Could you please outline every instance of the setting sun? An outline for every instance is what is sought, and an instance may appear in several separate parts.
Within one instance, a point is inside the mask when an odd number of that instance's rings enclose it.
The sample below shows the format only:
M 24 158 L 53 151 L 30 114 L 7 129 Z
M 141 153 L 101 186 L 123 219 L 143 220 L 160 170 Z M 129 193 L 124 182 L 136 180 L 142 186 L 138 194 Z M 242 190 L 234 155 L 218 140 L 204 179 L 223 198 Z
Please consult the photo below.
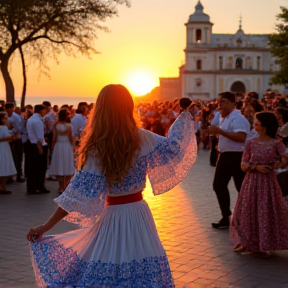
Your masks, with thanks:
M 147 72 L 139 71 L 140 72 L 135 72 L 131 74 L 127 77 L 127 85 L 129 89 L 134 96 L 140 96 L 144 95 L 148 93 L 156 86 L 152 76 L 150 76 Z

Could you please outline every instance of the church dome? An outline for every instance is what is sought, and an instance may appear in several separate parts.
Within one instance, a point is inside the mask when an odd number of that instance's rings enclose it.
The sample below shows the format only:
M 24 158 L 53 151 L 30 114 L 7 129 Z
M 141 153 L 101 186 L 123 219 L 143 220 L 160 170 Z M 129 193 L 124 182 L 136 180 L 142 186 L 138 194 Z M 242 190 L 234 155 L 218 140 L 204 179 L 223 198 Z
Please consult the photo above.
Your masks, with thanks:
M 211 17 L 203 12 L 204 8 L 200 0 L 199 0 L 196 6 L 195 5 L 195 10 L 194 14 L 190 15 L 189 20 L 189 22 L 209 22 Z

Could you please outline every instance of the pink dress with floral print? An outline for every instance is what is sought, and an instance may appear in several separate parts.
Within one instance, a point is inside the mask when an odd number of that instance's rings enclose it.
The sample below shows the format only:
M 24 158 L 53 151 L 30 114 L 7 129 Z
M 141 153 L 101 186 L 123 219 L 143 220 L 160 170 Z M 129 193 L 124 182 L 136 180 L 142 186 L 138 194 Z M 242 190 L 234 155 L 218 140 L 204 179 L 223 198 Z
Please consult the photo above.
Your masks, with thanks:
M 230 229 L 230 236 L 232 241 L 235 245 L 240 244 L 246 247 L 248 251 L 252 252 L 282 250 L 288 249 L 288 211 L 283 198 L 282 193 L 277 181 L 274 170 L 270 173 L 266 174 L 255 171 L 252 171 L 247 173 L 243 182 L 233 213 Z M 248 141 L 243 155 L 242 162 L 261 165 L 272 165 L 279 155 L 285 155 L 285 147 L 281 140 L 272 139 L 267 141 L 261 141 L 255 139 Z

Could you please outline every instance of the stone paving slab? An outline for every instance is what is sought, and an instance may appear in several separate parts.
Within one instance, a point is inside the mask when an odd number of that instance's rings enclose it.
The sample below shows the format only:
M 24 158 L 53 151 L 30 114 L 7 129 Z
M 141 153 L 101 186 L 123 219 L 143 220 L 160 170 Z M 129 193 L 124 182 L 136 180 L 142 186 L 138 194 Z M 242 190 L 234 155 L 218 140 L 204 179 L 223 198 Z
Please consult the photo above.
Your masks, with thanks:
M 209 155 L 207 151 L 200 150 L 196 163 L 185 180 L 171 191 L 153 198 L 149 184 L 145 192 L 145 199 L 149 204 L 155 220 L 160 237 L 168 256 L 176 288 L 226 287 L 241 288 L 259 287 L 263 288 L 270 287 L 288 288 L 288 251 L 281 251 L 273 253 L 269 259 L 261 259 L 249 254 L 238 255 L 233 253 L 228 230 L 215 230 L 211 228 L 211 222 L 220 220 L 220 213 L 215 195 L 212 189 L 212 184 L 214 168 L 209 166 Z M 0 288 L 36 288 L 27 242 L 25 236 L 30 227 L 43 223 L 53 212 L 56 207 L 53 203 L 53 198 L 57 197 L 57 184 L 53 182 L 47 182 L 47 187 L 52 193 L 44 195 L 26 195 L 25 184 L 14 183 L 8 187 L 13 191 L 13 195 L 0 195 L 0 225 L 1 229 L 0 244 Z M 48 233 L 56 234 L 76 229 L 76 225 L 62 221 Z M 234 205 L 237 193 L 231 182 L 230 188 L 232 205 Z

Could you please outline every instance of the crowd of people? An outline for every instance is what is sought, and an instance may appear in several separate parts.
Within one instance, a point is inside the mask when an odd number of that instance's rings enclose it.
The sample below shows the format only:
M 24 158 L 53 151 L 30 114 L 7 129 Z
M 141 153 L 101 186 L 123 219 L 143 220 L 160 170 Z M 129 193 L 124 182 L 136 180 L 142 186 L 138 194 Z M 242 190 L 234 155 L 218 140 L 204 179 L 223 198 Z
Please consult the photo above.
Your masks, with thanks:
M 45 179 L 52 181 L 58 180 L 59 184 L 58 192 L 63 193 L 75 171 L 75 150 L 78 146 L 81 134 L 87 122 L 87 118 L 94 105 L 83 102 L 79 102 L 77 109 L 70 105 L 64 105 L 60 107 L 56 105 L 52 106 L 49 101 L 45 101 L 40 105 L 27 105 L 22 109 L 11 103 L 0 103 L 0 138 L 1 152 L 6 161 L 1 161 L 0 178 L 0 194 L 12 194 L 6 188 L 6 183 L 12 182 L 12 176 L 16 175 L 14 182 L 27 182 L 27 194 L 49 193 L 45 185 Z M 193 117 L 198 147 L 210 151 L 210 165 L 215 167 L 219 155 L 218 144 L 219 137 L 209 132 L 210 126 L 219 126 L 220 122 L 219 103 L 218 99 L 207 101 L 192 100 L 185 98 L 169 101 L 155 101 L 151 103 L 139 103 L 135 109 L 141 127 L 162 136 L 167 136 L 169 129 L 181 112 L 183 107 L 188 106 Z M 288 96 L 267 91 L 261 100 L 257 92 L 251 92 L 246 94 L 236 93 L 235 107 L 249 122 L 249 131 L 247 135 L 246 142 L 258 136 L 253 126 L 255 114 L 262 111 L 271 111 L 275 113 L 279 126 L 277 137 L 283 139 L 285 146 L 288 147 L 288 118 L 287 114 L 288 104 Z M 288 194 L 287 173 L 279 168 L 277 177 L 281 186 L 284 195 Z M 243 174 L 240 169 L 236 175 Z M 235 185 L 239 191 L 241 185 Z
M 178 116 L 181 109 L 180 100 L 179 98 L 172 101 L 155 101 L 152 103 L 140 103 L 137 107 L 137 112 L 140 117 L 141 126 L 146 129 L 163 136 L 166 136 L 169 128 Z M 252 130 L 254 116 L 256 112 L 267 111 L 275 111 L 281 108 L 288 108 L 288 95 L 267 91 L 261 99 L 257 92 L 250 92 L 246 94 L 236 93 L 236 99 L 235 108 L 241 112 L 249 122 Z M 192 102 L 193 110 L 192 111 L 195 123 L 195 128 L 198 146 L 206 150 L 211 150 L 213 145 L 212 143 L 214 137 L 209 136 L 209 126 L 219 119 L 219 108 L 217 99 L 204 101 L 196 100 Z M 251 135 L 248 136 L 248 140 L 253 137 L 254 129 Z M 210 164 L 215 167 L 215 159 Z M 279 125 L 283 126 L 280 121 Z
M 244 96 L 230 92 L 220 93 L 215 101 L 193 101 L 187 97 L 170 101 L 139 104 L 135 110 L 132 98 L 128 90 L 123 85 L 108 85 L 100 92 L 95 109 L 82 101 L 75 112 L 72 106 L 65 105 L 58 109 L 46 101 L 34 107 L 28 105 L 21 111 L 11 103 L 5 103 L 0 112 L 0 168 L 1 194 L 9 194 L 5 185 L 13 175 L 17 182 L 27 182 L 27 194 L 49 193 L 45 186 L 45 178 L 58 179 L 60 196 L 54 200 L 59 206 L 47 222 L 28 231 L 27 238 L 30 242 L 32 260 L 38 284 L 46 286 L 62 283 L 66 285 L 94 287 L 101 284 L 110 287 L 151 286 L 153 282 L 158 287 L 173 287 L 173 281 L 166 254 L 158 236 L 152 215 L 142 195 L 148 175 L 155 196 L 169 191 L 185 178 L 195 160 L 199 147 L 210 150 L 210 165 L 216 166 L 213 186 L 222 216 L 219 222 L 212 222 L 213 229 L 230 228 L 230 235 L 236 253 L 250 252 L 266 258 L 271 250 L 288 250 L 288 207 L 286 202 L 288 191 L 288 97 L 268 91 L 261 101 L 257 92 L 251 92 Z M 42 236 L 64 218 L 86 228 L 54 236 Z M 232 178 L 239 194 L 232 215 L 228 185 Z M 137 113 L 143 130 L 137 127 L 133 111 Z M 74 167 L 77 156 L 78 170 Z
M 45 186 L 45 180 L 55 181 L 59 181 L 59 194 L 64 191 L 75 172 L 74 157 L 74 148 L 78 145 L 81 133 L 87 122 L 87 117 L 93 106 L 83 102 L 79 103 L 76 110 L 73 106 L 65 105 L 59 107 L 56 105 L 52 107 L 50 102 L 44 101 L 41 105 L 27 105 L 22 109 L 15 107 L 14 103 L 4 103 L 0 108 L 0 163 L 0 194 L 10 194 L 13 192 L 6 189 L 6 184 L 14 181 L 22 183 L 26 181 L 27 187 L 27 194 L 38 194 L 51 192 Z

